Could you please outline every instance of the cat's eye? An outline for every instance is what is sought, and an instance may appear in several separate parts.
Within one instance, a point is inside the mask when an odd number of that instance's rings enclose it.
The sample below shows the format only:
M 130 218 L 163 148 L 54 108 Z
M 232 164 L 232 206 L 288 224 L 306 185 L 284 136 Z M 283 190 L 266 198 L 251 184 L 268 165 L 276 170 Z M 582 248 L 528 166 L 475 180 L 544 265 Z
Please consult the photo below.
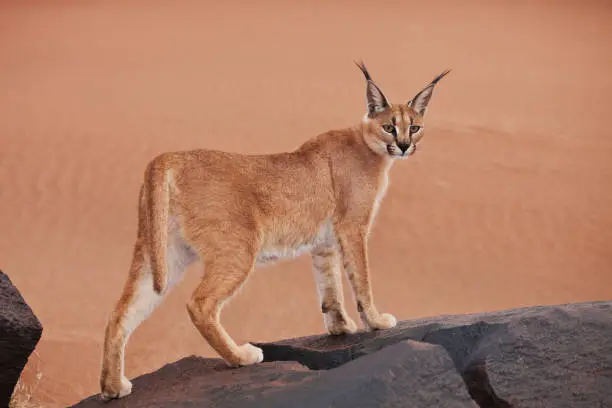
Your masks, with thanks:
M 395 128 L 396 127 L 391 124 L 384 124 L 382 127 L 384 131 L 391 134 L 394 133 Z
M 410 126 L 410 133 L 413 134 L 417 133 L 421 128 L 421 126 L 419 125 L 414 125 Z

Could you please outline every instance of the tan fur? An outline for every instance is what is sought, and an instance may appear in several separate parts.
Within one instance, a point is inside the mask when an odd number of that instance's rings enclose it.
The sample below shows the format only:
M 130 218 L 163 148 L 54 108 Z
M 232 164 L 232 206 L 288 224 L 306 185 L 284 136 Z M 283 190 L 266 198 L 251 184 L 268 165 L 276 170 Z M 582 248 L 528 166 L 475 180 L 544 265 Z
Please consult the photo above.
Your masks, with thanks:
M 186 268 L 198 259 L 202 261 L 206 272 L 187 305 L 187 310 L 194 325 L 213 348 L 231 366 L 249 365 L 263 361 L 262 350 L 249 344 L 237 345 L 220 323 L 221 308 L 245 282 L 256 266 L 305 252 L 311 253 L 326 329 L 332 334 L 352 333 L 358 327 L 347 315 L 342 294 L 341 271 L 345 270 L 351 284 L 362 322 L 368 330 L 391 328 L 397 323 L 392 315 L 379 313 L 373 301 L 367 253 L 367 238 L 379 204 L 387 187 L 389 169 L 394 159 L 408 157 L 414 152 L 423 130 L 411 135 L 409 126 L 422 125 L 423 116 L 413 106 L 424 111 L 437 78 L 430 86 L 424 106 L 422 95 L 427 87 L 408 104 L 390 105 L 371 80 L 364 66 L 360 66 L 368 82 L 368 113 L 361 123 L 348 129 L 333 130 L 313 138 L 293 152 L 264 155 L 247 155 L 209 150 L 198 150 L 163 153 L 152 160 L 147 167 L 140 193 L 138 231 L 131 268 L 123 292 L 106 327 L 100 383 L 104 398 L 118 398 L 131 393 L 131 384 L 124 374 L 124 350 L 129 336 L 160 302 L 173 283 L 180 280 Z M 394 122 L 396 137 L 384 131 L 381 126 Z

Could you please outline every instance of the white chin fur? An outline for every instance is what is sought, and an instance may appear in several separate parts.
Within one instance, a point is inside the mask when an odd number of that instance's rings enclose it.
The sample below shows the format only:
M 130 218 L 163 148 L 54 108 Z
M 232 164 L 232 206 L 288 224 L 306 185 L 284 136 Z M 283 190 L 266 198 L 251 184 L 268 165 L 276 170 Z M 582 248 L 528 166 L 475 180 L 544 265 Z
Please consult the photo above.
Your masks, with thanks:
M 412 144 L 407 151 L 403 154 L 402 153 L 400 149 L 395 146 L 391 146 L 390 153 L 388 149 L 387 151 L 393 159 L 399 159 L 401 160 L 406 159 L 410 156 L 416 151 L 416 147 Z

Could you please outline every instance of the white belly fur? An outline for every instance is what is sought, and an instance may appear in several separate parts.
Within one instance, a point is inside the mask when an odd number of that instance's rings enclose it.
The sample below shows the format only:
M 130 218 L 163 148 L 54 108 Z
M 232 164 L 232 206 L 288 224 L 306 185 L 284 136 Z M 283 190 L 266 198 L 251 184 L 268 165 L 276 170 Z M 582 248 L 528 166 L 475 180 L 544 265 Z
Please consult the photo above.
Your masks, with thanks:
M 278 246 L 263 248 L 258 254 L 256 260 L 256 265 L 260 266 L 276 262 L 285 259 L 292 259 L 300 256 L 304 254 L 312 252 L 313 249 L 317 248 L 333 246 L 337 243 L 331 222 L 326 221 L 321 227 L 311 242 L 307 242 L 295 247 L 286 247 Z

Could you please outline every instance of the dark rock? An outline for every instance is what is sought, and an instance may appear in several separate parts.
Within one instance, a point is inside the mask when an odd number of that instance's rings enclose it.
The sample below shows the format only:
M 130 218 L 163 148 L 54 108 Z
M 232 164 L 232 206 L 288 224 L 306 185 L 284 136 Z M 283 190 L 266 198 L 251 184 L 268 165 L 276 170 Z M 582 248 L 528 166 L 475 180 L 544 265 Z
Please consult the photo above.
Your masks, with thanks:
M 612 407 L 612 301 L 514 309 L 500 312 L 470 315 L 444 316 L 400 322 L 397 327 L 391 330 L 330 338 L 326 336 L 312 336 L 263 345 L 265 359 L 294 360 L 314 369 L 330 368 L 372 352 L 391 343 L 408 339 L 440 345 L 446 349 L 464 380 L 472 398 L 482 407 Z
M 13 390 L 30 355 L 36 346 L 42 334 L 42 327 L 39 321 L 23 298 L 20 293 L 10 280 L 7 275 L 0 271 L 0 407 L 8 406 Z
M 133 380 L 133 393 L 121 399 L 102 402 L 98 394 L 80 402 L 73 407 L 128 407 L 132 408 L 145 407 L 151 408 L 172 407 L 241 407 L 258 400 L 267 394 L 289 386 L 308 382 L 318 374 L 295 362 L 274 362 L 232 369 L 219 359 L 205 359 L 192 356 L 167 365 L 152 373 L 141 376 Z
M 361 357 L 329 371 L 321 371 L 319 376 L 304 384 L 286 387 L 278 392 L 267 396 L 248 407 L 275 408 L 287 407 L 298 408 L 323 407 L 345 408 L 372 407 L 431 407 L 454 408 L 473 408 L 478 407 L 470 397 L 460 376 L 454 368 L 454 364 L 442 347 L 408 340 L 394 344 L 374 353 Z
M 363 356 L 374 353 L 377 357 L 381 349 L 405 340 L 413 340 L 440 346 L 445 349 L 452 360 L 455 372 L 462 376 L 469 393 L 481 407 L 510 407 L 508 403 L 497 396 L 490 383 L 483 363 L 497 351 L 502 338 L 506 339 L 512 336 L 505 330 L 506 325 L 480 321 L 462 326 L 450 326 L 437 322 L 414 327 L 408 322 L 401 322 L 394 330 L 363 332 L 348 336 L 331 337 L 327 336 L 312 336 L 266 344 L 256 344 L 264 349 L 265 361 L 297 361 L 312 369 L 331 369 Z
M 265 363 L 255 366 L 229 370 L 221 360 L 185 359 L 134 380 L 134 393 L 126 398 L 111 402 L 110 406 L 149 407 L 167 406 L 186 407 L 371 407 L 452 407 L 477 406 L 490 408 L 525 407 L 612 407 L 612 301 L 544 307 L 536 307 L 473 315 L 447 316 L 401 322 L 395 329 L 341 336 L 312 336 L 258 345 L 264 349 Z M 83 401 L 76 406 L 88 407 L 100 404 L 97 396 Z
M 500 351 L 487 362 L 492 386 L 503 396 L 507 396 L 517 400 L 521 407 L 612 407 L 612 302 L 598 302 L 589 304 L 576 304 L 559 307 L 521 309 L 492 318 L 508 323 L 508 330 L 515 335 L 499 344 Z
M 74 406 L 79 408 L 100 406 L 117 407 L 232 407 L 271 408 L 280 407 L 303 408 L 332 406 L 337 408 L 378 407 L 432 406 L 454 408 L 475 407 L 453 363 L 443 348 L 428 344 L 406 341 L 392 345 L 378 352 L 350 362 L 332 370 L 311 371 L 296 362 L 265 362 L 258 366 L 229 369 L 221 360 L 190 357 L 162 368 L 154 373 L 139 377 L 134 382 L 134 393 L 123 399 L 104 402 L 97 396 L 89 398 Z

